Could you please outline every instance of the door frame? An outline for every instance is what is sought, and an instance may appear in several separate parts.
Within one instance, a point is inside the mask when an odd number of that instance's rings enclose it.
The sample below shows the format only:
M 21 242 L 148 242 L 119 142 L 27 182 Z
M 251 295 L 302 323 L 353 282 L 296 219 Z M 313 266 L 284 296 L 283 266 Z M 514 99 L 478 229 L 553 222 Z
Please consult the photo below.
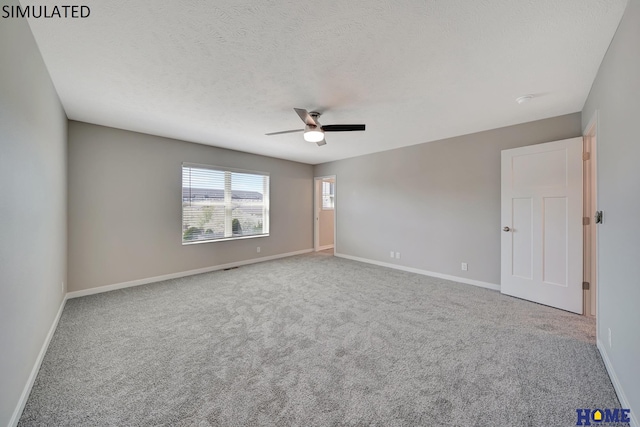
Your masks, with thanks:
M 333 179 L 334 183 L 334 205 L 333 214 L 334 224 L 333 231 L 334 237 L 333 250 L 334 256 L 337 252 L 337 217 L 336 212 L 338 203 L 337 200 L 337 175 L 328 175 L 315 177 L 313 184 L 314 188 L 313 192 L 314 196 L 313 207 L 314 240 L 314 251 L 317 252 L 320 250 L 319 233 L 319 219 L 318 212 L 321 207 L 318 203 L 319 196 L 321 196 L 321 186 L 319 190 L 319 183 L 327 179 Z
M 585 303 L 586 315 L 596 316 L 596 334 L 599 330 L 599 316 L 598 318 L 600 296 L 598 240 L 598 228 L 594 220 L 593 215 L 597 209 L 598 203 L 597 157 L 598 121 L 598 110 L 596 110 L 585 128 L 584 127 L 583 134 L 585 151 L 590 152 L 590 158 L 586 163 L 583 173 L 588 175 L 589 188 L 585 190 L 585 195 L 589 194 L 589 201 L 585 200 L 585 205 L 584 210 L 589 213 L 590 235 L 591 236 L 588 248 L 585 241 L 584 253 L 589 253 L 589 257 L 584 256 L 584 264 L 589 263 L 589 269 L 584 271 L 589 273 L 588 277 L 584 277 L 584 281 L 590 282 L 590 289 L 585 292 Z M 595 313 L 592 302 L 595 298 Z M 587 301 L 591 302 L 587 307 Z

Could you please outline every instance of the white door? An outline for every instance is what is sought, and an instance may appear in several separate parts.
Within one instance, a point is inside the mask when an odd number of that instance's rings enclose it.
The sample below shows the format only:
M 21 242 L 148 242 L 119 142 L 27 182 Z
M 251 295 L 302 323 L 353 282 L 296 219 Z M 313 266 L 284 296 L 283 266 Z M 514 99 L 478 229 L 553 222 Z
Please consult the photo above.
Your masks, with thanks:
M 583 143 L 582 138 L 564 140 L 502 151 L 501 215 L 502 219 L 501 258 L 501 293 L 581 314 L 583 309 L 582 286 L 582 149 Z

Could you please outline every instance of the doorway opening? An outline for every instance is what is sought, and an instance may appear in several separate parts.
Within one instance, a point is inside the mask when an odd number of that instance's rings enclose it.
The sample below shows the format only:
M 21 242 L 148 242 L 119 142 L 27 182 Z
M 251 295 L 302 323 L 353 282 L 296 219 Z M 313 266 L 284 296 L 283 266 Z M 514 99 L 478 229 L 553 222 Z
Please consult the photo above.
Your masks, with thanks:
M 597 226 L 594 219 L 597 208 L 597 180 L 596 153 L 597 131 L 597 113 L 584 131 L 583 166 L 583 204 L 583 226 L 583 283 L 583 313 L 588 316 L 596 316 L 597 312 Z
M 315 177 L 314 180 L 314 249 L 316 252 L 321 251 L 326 251 L 335 255 L 336 247 L 336 209 L 337 205 L 336 200 L 336 175 L 331 176 Z

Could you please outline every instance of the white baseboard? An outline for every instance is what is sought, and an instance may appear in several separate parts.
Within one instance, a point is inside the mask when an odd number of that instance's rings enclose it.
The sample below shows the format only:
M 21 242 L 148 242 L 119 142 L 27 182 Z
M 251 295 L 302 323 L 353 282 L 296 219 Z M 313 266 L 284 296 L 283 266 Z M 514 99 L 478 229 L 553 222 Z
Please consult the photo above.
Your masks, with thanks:
M 493 290 L 500 291 L 500 285 L 471 279 L 448 275 L 399 265 L 363 258 L 353 256 L 349 255 L 336 253 L 335 256 L 356 261 L 372 264 L 380 266 L 404 271 L 443 279 L 462 283 L 485 288 Z
M 62 301 L 56 316 L 50 328 L 32 369 L 32 370 L 15 409 L 9 423 L 9 427 L 13 427 L 17 426 L 31 391 L 45 355 L 47 351 L 48 347 L 56 329 L 68 297 L 66 295 Z
M 317 250 L 317 251 L 321 251 L 335 248 L 333 244 L 330 245 L 320 246 Z
M 307 249 L 298 251 L 258 258 L 241 261 L 225 264 L 169 274 L 136 280 L 110 285 L 106 285 L 84 290 L 71 292 L 67 293 L 67 298 L 70 299 L 122 289 L 166 280 L 184 277 L 199 274 L 241 266 L 282 258 L 308 253 L 313 251 L 313 249 Z
M 639 408 L 631 408 L 628 400 L 620 383 L 616 373 L 606 351 L 606 346 L 598 338 L 597 343 L 597 347 L 601 355 L 607 371 L 611 380 L 618 398 L 622 407 L 632 409 L 630 414 L 631 422 L 631 427 L 640 427 L 636 413 L 633 411 Z

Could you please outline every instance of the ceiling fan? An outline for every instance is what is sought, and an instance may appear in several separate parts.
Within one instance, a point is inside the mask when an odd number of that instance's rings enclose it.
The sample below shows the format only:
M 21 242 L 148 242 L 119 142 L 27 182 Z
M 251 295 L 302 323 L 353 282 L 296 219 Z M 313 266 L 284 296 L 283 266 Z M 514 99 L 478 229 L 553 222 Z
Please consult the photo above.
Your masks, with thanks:
M 325 145 L 324 132 L 330 132 L 357 131 L 365 131 L 365 124 L 350 124 L 328 125 L 321 125 L 318 120 L 321 114 L 321 113 L 315 111 L 309 112 L 305 109 L 293 108 L 305 124 L 305 128 L 302 129 L 283 131 L 264 134 L 269 136 L 289 133 L 304 132 L 304 139 L 309 142 L 314 142 L 319 146 Z

